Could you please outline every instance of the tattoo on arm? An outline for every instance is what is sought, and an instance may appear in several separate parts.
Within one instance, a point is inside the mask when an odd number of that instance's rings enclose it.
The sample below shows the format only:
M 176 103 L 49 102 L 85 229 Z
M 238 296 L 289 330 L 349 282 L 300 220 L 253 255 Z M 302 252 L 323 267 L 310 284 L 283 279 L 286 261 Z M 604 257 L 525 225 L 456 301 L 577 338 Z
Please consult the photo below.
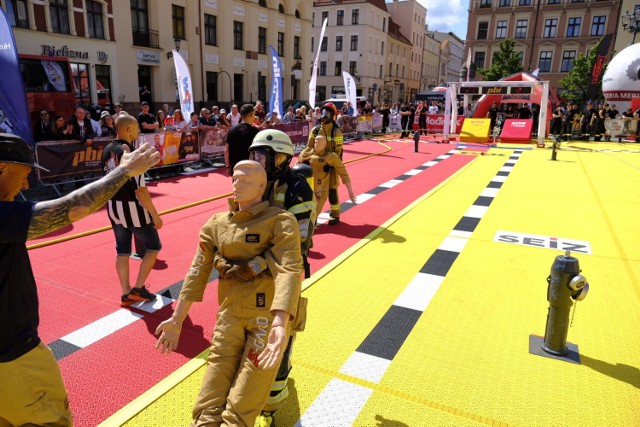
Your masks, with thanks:
M 92 213 L 104 205 L 109 199 L 113 197 L 129 178 L 123 168 L 117 168 L 101 179 L 60 198 L 43 202 L 39 202 L 35 205 L 28 232 L 28 238 L 31 239 L 59 229 Z

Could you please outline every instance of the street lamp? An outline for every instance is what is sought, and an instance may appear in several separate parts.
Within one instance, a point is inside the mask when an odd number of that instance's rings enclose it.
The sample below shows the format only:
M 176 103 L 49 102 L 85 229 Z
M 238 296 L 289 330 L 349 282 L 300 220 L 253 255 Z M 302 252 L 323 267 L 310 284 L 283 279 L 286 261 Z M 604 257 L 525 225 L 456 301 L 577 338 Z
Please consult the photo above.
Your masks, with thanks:
M 640 32 L 640 9 L 636 9 L 633 13 L 627 12 L 621 17 L 622 21 L 622 25 L 625 30 L 633 34 L 633 39 L 632 44 L 635 44 L 635 38 L 637 33 Z
M 179 51 L 180 49 L 181 39 L 179 37 L 175 37 L 174 39 L 174 43 L 175 45 L 176 51 Z

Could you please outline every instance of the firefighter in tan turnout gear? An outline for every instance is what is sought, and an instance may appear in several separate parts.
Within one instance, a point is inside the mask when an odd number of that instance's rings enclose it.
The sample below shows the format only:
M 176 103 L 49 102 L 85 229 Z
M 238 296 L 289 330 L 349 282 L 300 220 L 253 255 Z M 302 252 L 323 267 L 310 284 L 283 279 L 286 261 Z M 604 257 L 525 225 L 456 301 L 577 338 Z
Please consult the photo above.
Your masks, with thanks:
M 357 200 L 353 192 L 350 177 L 342 161 L 336 153 L 328 151 L 327 146 L 327 139 L 323 136 L 319 135 L 315 137 L 314 148 L 305 148 L 299 155 L 298 162 L 301 163 L 309 164 L 313 170 L 314 192 L 317 200 L 316 211 L 320 213 L 328 197 L 331 200 L 332 182 L 331 175 L 334 173 L 339 176 L 347 188 L 350 200 L 355 204 Z M 337 193 L 337 189 L 333 190 Z
M 341 130 L 335 120 L 336 120 L 338 113 L 337 109 L 333 103 L 328 102 L 323 105 L 320 120 L 320 124 L 314 127 L 309 135 L 308 148 L 313 149 L 316 136 L 325 136 L 327 143 L 327 151 L 335 153 L 342 160 L 344 138 Z M 340 209 L 340 203 L 337 189 L 339 185 L 338 176 L 334 169 L 329 172 L 329 183 L 328 196 L 330 204 L 330 216 L 329 225 L 333 225 L 339 223 Z M 322 211 L 317 211 L 318 216 Z
M 205 223 L 200 232 L 199 246 L 186 277 L 173 315 L 158 326 L 156 332 L 160 337 L 156 345 L 164 353 L 176 349 L 182 325 L 193 302 L 202 300 L 207 281 L 214 267 L 220 276 L 218 292 L 219 310 L 211 347 L 201 388 L 192 412 L 192 426 L 253 426 L 256 418 L 267 399 L 290 334 L 304 319 L 303 310 L 298 310 L 301 287 L 302 266 L 298 225 L 293 215 L 262 200 L 267 182 L 265 170 L 258 162 L 249 160 L 237 163 L 233 173 L 233 199 L 230 203 L 231 211 L 216 214 Z

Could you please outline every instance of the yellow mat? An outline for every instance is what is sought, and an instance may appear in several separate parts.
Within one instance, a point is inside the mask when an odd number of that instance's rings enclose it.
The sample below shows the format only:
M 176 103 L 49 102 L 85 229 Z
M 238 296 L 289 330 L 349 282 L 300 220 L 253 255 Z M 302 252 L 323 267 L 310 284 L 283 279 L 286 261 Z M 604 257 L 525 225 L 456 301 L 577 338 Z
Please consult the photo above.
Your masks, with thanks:
M 338 372 L 507 160 L 513 150 L 496 147 L 389 223 L 387 228 L 325 274 L 304 293 L 310 300 L 307 330 L 298 336 L 294 349 L 289 400 L 276 415 L 277 426 L 292 426 L 299 420 L 331 381 L 337 379 L 372 391 L 353 423 L 358 426 L 466 426 L 489 425 L 538 426 L 640 426 L 640 243 L 640 153 L 585 149 L 565 145 L 558 153 L 557 161 L 550 161 L 550 149 L 525 150 L 432 299 L 377 385 Z M 544 335 L 548 304 L 546 280 L 555 257 L 564 251 L 544 247 L 495 241 L 499 232 L 528 236 L 558 237 L 560 242 L 587 241 L 592 254 L 574 253 L 592 288 L 585 300 L 577 304 L 567 341 L 578 346 L 581 365 L 529 354 L 529 335 Z M 186 425 L 204 370 L 197 361 L 152 398 L 144 396 L 103 424 L 112 425 L 153 426 Z M 340 410 L 338 401 L 325 407 L 328 415 Z

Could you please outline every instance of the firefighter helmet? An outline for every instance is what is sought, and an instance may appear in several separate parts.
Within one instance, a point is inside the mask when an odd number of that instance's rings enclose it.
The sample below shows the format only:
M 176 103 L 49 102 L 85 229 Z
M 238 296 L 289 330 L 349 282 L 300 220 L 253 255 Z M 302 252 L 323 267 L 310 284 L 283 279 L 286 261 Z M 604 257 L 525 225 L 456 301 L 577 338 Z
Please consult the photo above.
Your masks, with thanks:
M 323 106 L 322 108 L 325 109 L 329 109 L 333 114 L 333 118 L 337 117 L 338 113 L 338 111 L 335 105 L 331 102 L 326 102 Z
M 249 149 L 249 151 L 259 148 L 270 148 L 276 153 L 282 153 L 288 156 L 293 157 L 295 153 L 293 144 L 292 144 L 291 140 L 287 134 L 279 130 L 273 129 L 266 130 L 263 130 L 257 133 Z

